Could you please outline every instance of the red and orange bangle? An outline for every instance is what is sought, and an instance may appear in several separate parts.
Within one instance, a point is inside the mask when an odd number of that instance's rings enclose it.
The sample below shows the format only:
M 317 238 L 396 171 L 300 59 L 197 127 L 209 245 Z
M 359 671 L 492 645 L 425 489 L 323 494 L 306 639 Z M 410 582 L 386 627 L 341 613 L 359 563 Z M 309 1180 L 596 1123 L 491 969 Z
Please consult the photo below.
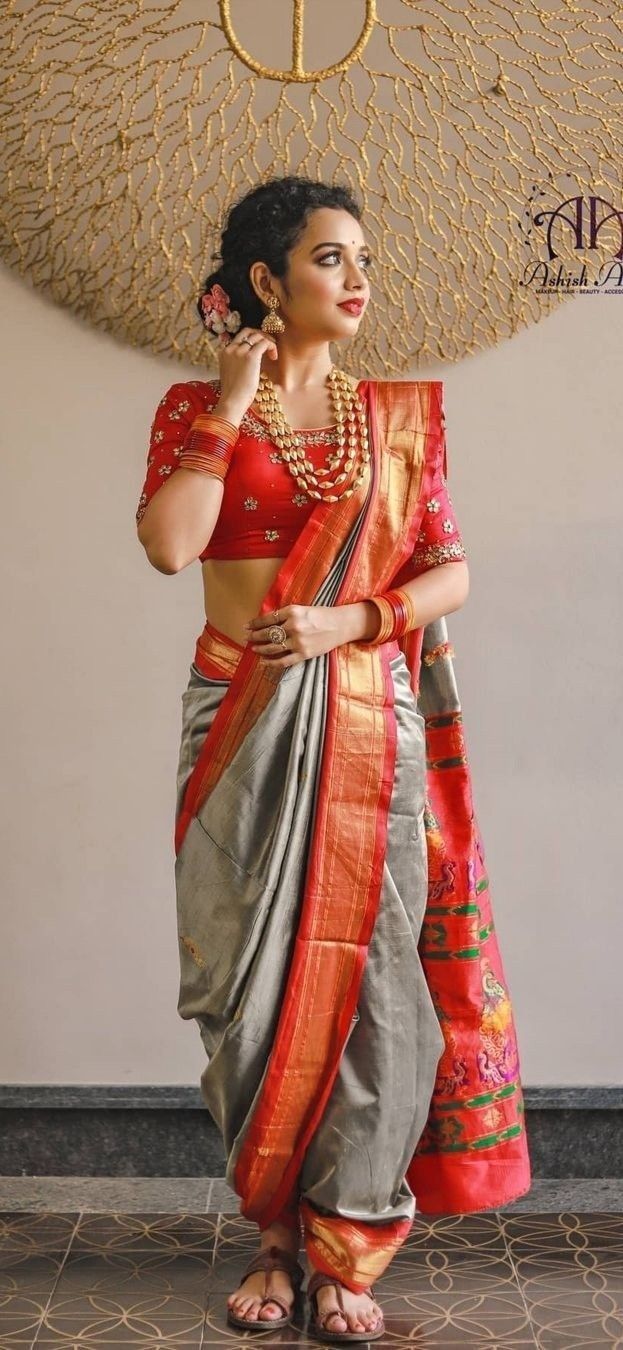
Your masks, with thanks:
M 229 469 L 235 445 L 240 433 L 236 425 L 214 413 L 199 413 L 193 422 L 178 460 L 178 467 L 191 468 L 224 479 Z
M 381 619 L 380 628 L 372 638 L 367 640 L 372 645 L 377 645 L 395 639 L 416 628 L 418 624 L 414 606 L 409 593 L 399 588 L 366 598 L 376 606 L 380 613 Z

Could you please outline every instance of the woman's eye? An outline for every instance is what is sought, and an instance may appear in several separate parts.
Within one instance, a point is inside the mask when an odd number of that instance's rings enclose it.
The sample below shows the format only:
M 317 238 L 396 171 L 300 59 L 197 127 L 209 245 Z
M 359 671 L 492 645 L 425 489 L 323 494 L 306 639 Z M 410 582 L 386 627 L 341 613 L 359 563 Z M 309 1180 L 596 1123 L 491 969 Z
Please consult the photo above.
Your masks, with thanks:
M 367 256 L 362 256 L 361 261 L 366 269 L 372 266 L 373 261 L 371 257 Z M 323 263 L 333 258 L 340 257 L 335 251 L 331 255 L 324 255 L 319 261 Z

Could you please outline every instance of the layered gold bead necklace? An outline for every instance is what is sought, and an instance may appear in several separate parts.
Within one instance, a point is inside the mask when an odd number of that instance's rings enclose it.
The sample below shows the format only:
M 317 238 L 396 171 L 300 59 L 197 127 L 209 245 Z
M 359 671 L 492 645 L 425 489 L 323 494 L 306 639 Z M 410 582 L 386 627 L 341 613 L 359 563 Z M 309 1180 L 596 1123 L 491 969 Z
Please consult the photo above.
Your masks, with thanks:
M 292 428 L 287 421 L 273 383 L 264 372 L 260 373 L 256 402 L 267 422 L 270 435 L 281 454 L 297 484 L 312 498 L 334 501 L 351 495 L 362 481 L 370 460 L 366 408 L 350 378 L 344 371 L 332 366 L 328 374 L 328 378 L 338 440 L 337 452 L 326 455 L 326 468 L 317 469 L 307 457 L 305 439 Z M 348 487 L 337 493 L 332 491 L 350 477 L 354 479 Z M 341 471 L 332 479 L 326 477 L 337 469 Z

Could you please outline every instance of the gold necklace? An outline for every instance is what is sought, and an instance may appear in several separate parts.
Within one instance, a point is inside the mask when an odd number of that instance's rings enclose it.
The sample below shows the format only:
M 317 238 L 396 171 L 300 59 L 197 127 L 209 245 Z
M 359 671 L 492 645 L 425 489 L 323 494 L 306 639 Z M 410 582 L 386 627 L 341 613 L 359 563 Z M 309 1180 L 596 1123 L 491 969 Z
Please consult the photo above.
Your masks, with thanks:
M 297 484 L 313 498 L 336 501 L 353 494 L 363 478 L 370 460 L 366 411 L 365 406 L 356 389 L 345 372 L 332 365 L 328 374 L 329 386 L 337 431 L 338 445 L 337 453 L 326 456 L 327 468 L 318 470 L 306 456 L 305 441 L 288 423 L 273 383 L 265 373 L 261 371 L 256 399 L 268 423 L 270 433 Z M 351 486 L 336 494 L 332 490 L 347 479 L 356 464 L 356 470 Z M 333 480 L 320 480 L 341 466 L 341 470 Z

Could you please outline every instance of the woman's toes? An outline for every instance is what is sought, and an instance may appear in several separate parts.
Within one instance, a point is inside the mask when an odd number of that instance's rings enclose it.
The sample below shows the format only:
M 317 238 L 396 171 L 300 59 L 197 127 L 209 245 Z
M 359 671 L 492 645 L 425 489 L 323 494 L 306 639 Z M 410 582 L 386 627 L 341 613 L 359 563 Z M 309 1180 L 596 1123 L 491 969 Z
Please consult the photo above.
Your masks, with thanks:
M 328 1330 L 341 1331 L 346 1329 L 346 1324 L 344 1314 L 340 1311 L 339 1307 L 328 1307 L 326 1303 L 330 1303 L 330 1299 L 325 1299 L 321 1296 L 326 1292 L 321 1289 L 318 1304 L 318 1312 L 319 1316 L 324 1318 Z M 344 1325 L 337 1325 L 341 1323 Z
M 260 1310 L 259 1317 L 264 1320 L 273 1320 L 282 1316 L 284 1311 L 275 1304 L 273 1302 L 266 1304 Z

